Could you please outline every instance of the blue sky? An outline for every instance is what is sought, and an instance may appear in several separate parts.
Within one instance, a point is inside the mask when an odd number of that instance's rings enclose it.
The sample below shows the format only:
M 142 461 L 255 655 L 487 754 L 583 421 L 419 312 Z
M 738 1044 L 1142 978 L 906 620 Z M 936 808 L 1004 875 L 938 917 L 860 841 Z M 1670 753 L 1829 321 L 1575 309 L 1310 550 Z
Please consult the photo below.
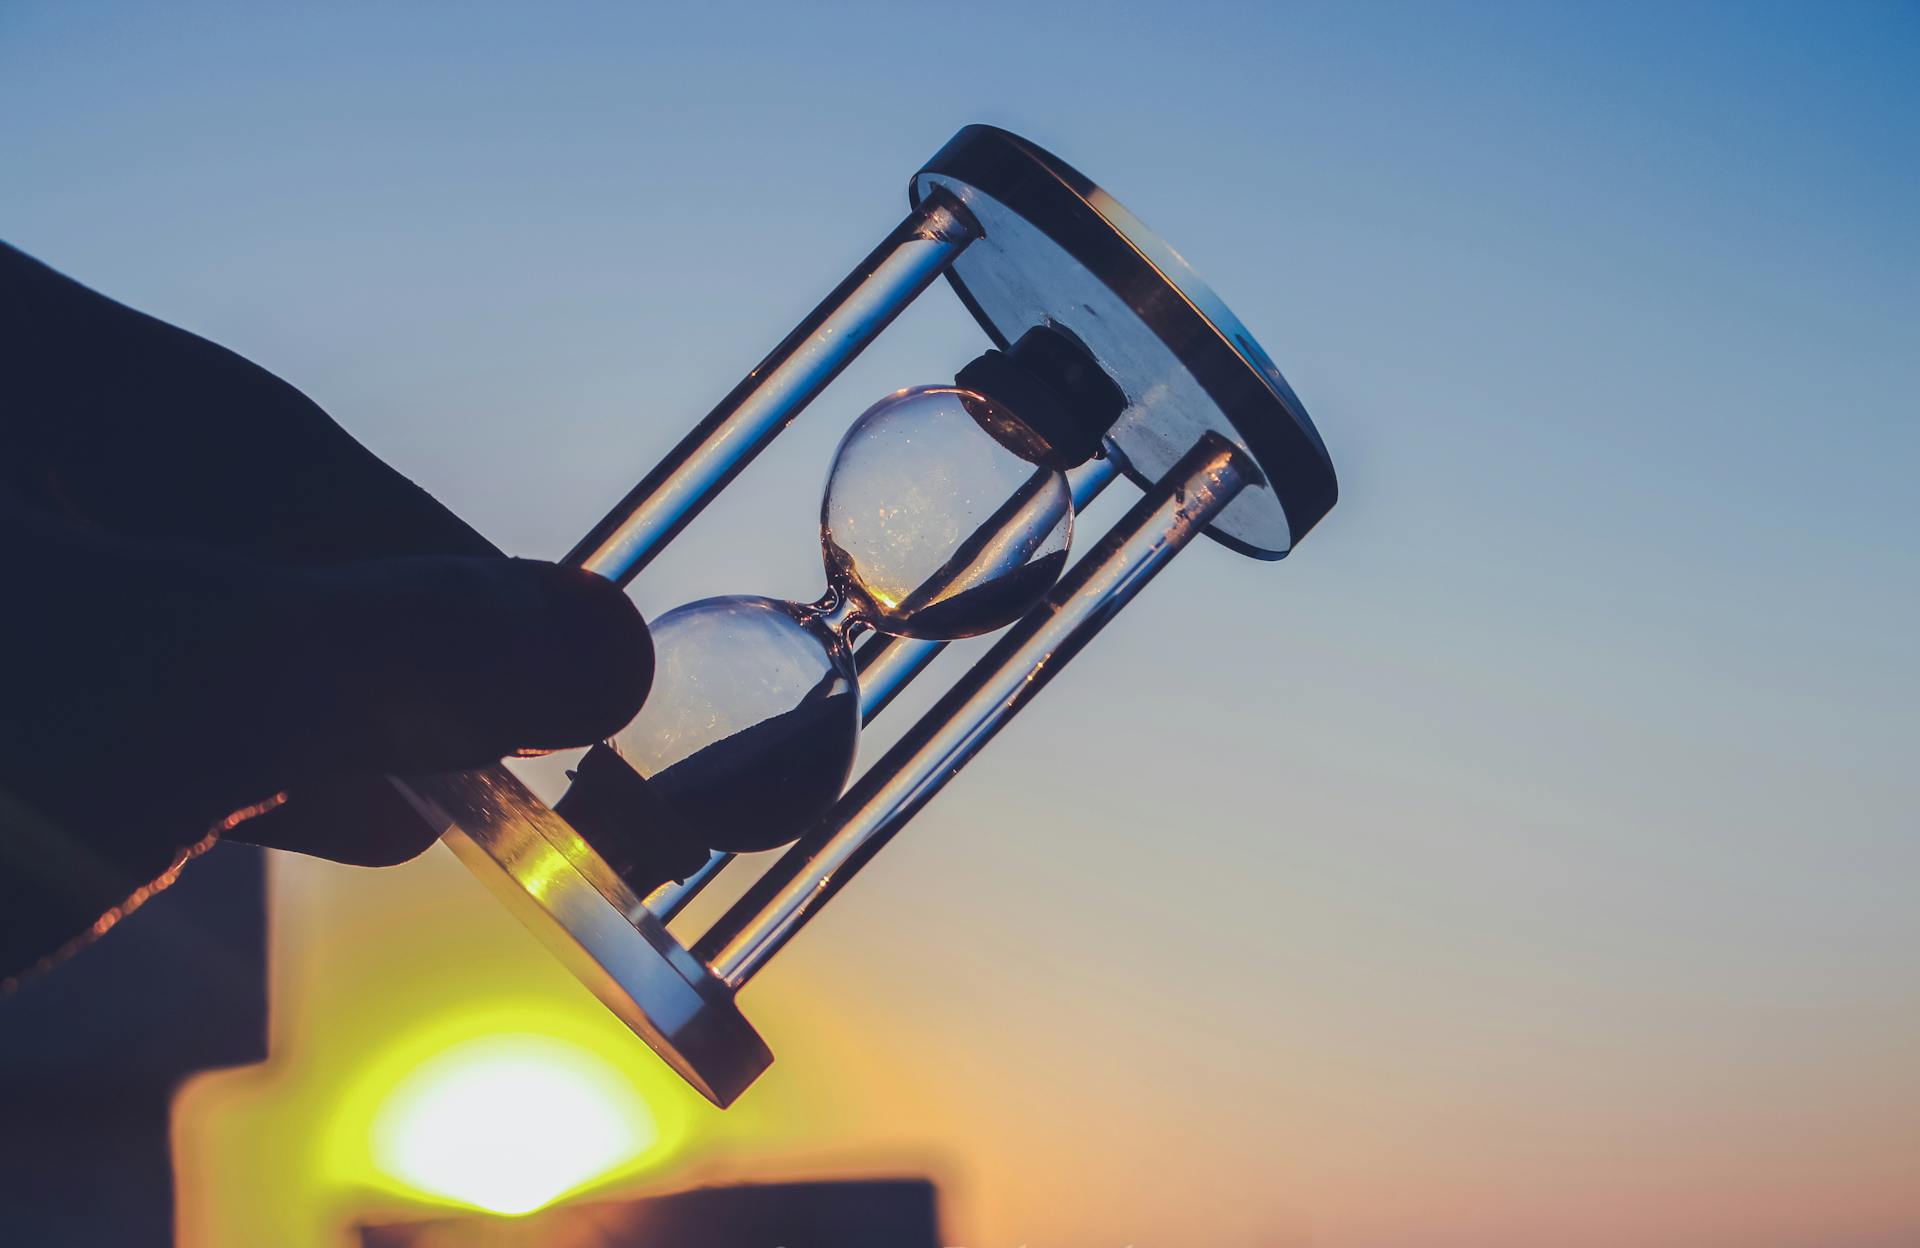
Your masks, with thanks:
M 1715 1205 L 1641 1226 L 1760 1244 L 1839 1225 L 1868 1243 L 1920 1228 L 1910 1175 L 1920 1109 L 1916 789 L 1920 346 L 1920 15 L 1914 5 L 1538 5 L 716 6 L 73 6 L 14 2 L 0 13 L 0 236 L 123 299 L 228 343 L 303 387 L 367 442 L 517 553 L 558 555 L 898 218 L 908 174 L 961 124 L 985 120 L 1023 132 L 1090 173 L 1183 252 L 1261 339 L 1315 416 L 1342 475 L 1343 502 L 1289 560 L 1262 566 L 1209 547 L 1182 559 L 769 976 L 865 1002 L 909 966 L 932 986 L 1039 947 L 1092 976 L 1064 1030 L 1118 1037 L 1131 984 L 1178 981 L 1161 1000 L 1222 1036 L 1210 1060 L 1263 1072 L 1244 1096 L 1137 1113 L 1243 1141 L 1252 1097 L 1275 1169 L 1267 1227 L 1310 1223 L 1326 1243 L 1489 1242 L 1591 1219 L 1665 1180 L 1754 1191 L 1750 1226 Z M 636 589 L 649 613 L 710 592 L 816 593 L 816 495 L 838 431 L 879 393 L 948 376 L 980 340 L 939 290 L 856 365 Z M 965 1226 L 1018 1243 L 1053 1198 L 1028 1169 L 992 1160 L 986 1127 L 957 1119 L 926 1131 L 972 1179 Z M 930 986 L 898 1007 L 899 1042 L 925 1053 L 985 1044 Z M 1036 955 L 1033 975 L 980 1005 L 1037 1019 L 1062 968 Z M 1156 1215 L 1121 1202 L 1094 1230 L 1145 1242 Z M 1172 1032 L 1111 1042 L 1146 1066 L 1184 1052 Z M 1367 1199 L 1378 1188 L 1432 1193 L 1424 1220 Z M 1743 1152 L 1760 1131 L 1803 1141 L 1814 1160 Z M 1551 1136 L 1562 1167 L 1508 1155 L 1510 1140 Z M 998 1087 L 1026 1086 L 1012 1051 L 979 1062 Z M 966 929 L 984 905 L 1009 931 L 928 931 L 931 911 Z M 1453 1159 L 1445 1181 L 1419 1169 L 1440 1135 Z M 1127 1163 L 1094 1149 L 1089 1180 L 1115 1182 Z M 1495 1175 L 1532 1188 L 1531 1204 L 1488 1196 Z M 1434 1108 L 1472 1103 L 1495 1128 Z

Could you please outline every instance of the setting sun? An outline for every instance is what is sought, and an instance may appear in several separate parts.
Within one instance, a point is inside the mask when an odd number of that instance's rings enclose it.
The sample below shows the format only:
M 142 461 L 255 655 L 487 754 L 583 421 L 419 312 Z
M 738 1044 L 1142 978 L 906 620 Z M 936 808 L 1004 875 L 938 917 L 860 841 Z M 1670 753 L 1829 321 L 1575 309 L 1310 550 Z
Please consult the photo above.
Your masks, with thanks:
M 614 1173 L 645 1153 L 660 1137 L 653 1114 L 629 1080 L 597 1055 L 556 1038 L 534 1035 L 492 1035 L 458 1045 L 420 1064 L 392 1090 L 372 1122 L 372 1158 L 381 1171 L 429 1196 L 445 1198 L 503 1214 L 523 1214 L 537 1210 L 562 1195 Z

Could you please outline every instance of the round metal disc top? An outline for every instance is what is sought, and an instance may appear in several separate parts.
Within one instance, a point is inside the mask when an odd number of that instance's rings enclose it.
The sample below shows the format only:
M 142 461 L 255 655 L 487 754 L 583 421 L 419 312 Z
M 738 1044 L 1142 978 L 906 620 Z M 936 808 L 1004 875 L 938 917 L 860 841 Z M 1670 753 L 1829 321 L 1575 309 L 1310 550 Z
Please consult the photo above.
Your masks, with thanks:
M 1245 489 L 1208 531 L 1242 554 L 1279 559 L 1334 505 L 1338 489 L 1332 463 L 1306 411 L 1272 361 L 1236 318 L 1175 252 L 1107 193 L 1065 162 L 1012 133 L 977 124 L 964 128 L 915 175 L 908 190 L 915 206 L 940 189 L 962 202 L 980 224 L 981 235 L 960 254 L 947 274 L 959 296 L 997 345 L 1004 348 L 1034 325 L 1053 324 L 1077 335 L 1126 393 L 1130 405 L 1110 431 L 1143 485 L 1158 478 L 1209 429 L 1229 437 L 1254 456 L 1268 487 Z

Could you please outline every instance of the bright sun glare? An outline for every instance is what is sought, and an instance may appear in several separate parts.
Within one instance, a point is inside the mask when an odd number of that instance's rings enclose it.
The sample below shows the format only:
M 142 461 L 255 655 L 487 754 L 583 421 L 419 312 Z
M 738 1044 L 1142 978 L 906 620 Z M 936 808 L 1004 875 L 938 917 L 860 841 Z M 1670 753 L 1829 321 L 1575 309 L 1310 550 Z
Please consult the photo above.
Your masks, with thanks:
M 656 1119 L 633 1085 L 612 1065 L 586 1049 L 550 1036 L 503 1034 L 466 1041 L 433 1056 L 410 1071 L 383 1102 L 372 1124 L 372 1157 L 379 1169 L 420 1192 L 504 1214 L 527 1214 L 632 1162 L 660 1138 Z

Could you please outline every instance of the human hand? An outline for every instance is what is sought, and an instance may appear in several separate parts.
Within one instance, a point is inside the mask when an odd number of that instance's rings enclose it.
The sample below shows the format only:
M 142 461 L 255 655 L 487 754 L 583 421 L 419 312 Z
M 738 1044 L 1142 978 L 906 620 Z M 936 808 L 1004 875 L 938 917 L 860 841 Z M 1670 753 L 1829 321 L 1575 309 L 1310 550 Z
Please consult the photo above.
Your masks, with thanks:
M 0 541 L 6 572 L 0 608 L 0 975 L 42 954 L 153 876 L 232 811 L 285 796 L 284 802 L 233 830 L 233 837 L 356 864 L 382 865 L 413 857 L 434 836 L 381 777 L 387 772 L 464 769 L 518 750 L 582 745 L 613 734 L 637 711 L 652 676 L 652 647 L 638 613 L 620 589 L 586 572 L 503 556 L 458 518 L 363 448 L 294 388 L 229 351 L 104 298 L 0 243 Z

